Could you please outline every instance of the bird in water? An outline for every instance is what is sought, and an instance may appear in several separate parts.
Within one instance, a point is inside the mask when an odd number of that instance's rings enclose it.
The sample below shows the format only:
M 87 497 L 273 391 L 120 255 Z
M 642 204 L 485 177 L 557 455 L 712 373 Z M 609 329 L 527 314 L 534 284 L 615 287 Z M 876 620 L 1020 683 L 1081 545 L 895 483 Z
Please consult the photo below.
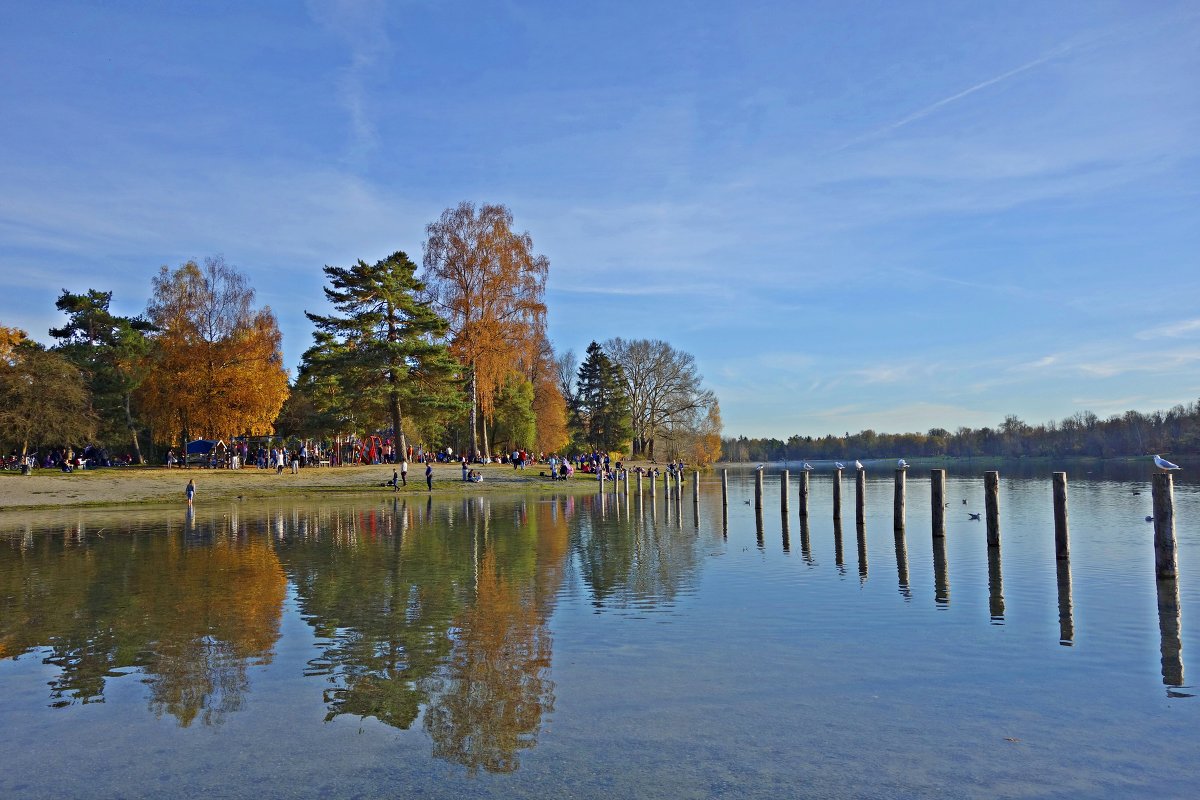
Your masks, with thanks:
M 1154 521 L 1154 517 L 1152 516 L 1146 516 L 1145 519 L 1146 522 L 1152 522 Z
M 965 505 L 968 503 L 967 499 L 963 498 L 965 499 L 962 499 L 962 504 Z
M 969 513 L 969 519 L 974 520 L 980 520 L 981 518 L 981 514 L 979 513 Z
M 1165 471 L 1177 470 L 1182 469 L 1177 465 L 1172 463 L 1161 457 L 1161 455 L 1155 454 L 1154 457 L 1154 462 L 1156 466 Z

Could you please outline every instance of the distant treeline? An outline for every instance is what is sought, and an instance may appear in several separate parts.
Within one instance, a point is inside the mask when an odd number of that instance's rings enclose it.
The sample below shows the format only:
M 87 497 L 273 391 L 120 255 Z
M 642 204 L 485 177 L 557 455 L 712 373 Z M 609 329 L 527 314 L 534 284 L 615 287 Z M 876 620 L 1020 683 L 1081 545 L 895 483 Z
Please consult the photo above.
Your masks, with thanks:
M 1193 403 L 1147 414 L 1131 410 L 1102 420 L 1092 412 L 1080 412 L 1059 422 L 1052 421 L 1041 425 L 1030 425 L 1010 414 L 998 427 L 971 428 L 961 427 L 953 432 L 937 427 L 924 433 L 887 434 L 868 430 L 842 436 L 830 435 L 819 437 L 793 435 L 785 441 L 775 438 L 727 438 L 722 441 L 723 461 L 769 461 L 811 459 L 940 456 L 966 457 L 1073 456 L 1108 457 L 1136 456 L 1151 453 L 1200 453 L 1200 400 Z

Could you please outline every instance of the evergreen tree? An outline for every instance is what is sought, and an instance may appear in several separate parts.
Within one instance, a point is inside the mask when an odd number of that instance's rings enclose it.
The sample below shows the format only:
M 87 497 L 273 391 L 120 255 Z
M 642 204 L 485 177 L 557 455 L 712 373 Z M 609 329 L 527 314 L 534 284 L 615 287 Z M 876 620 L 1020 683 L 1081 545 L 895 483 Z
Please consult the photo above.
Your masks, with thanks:
M 416 266 L 404 252 L 397 252 L 371 266 L 360 259 L 352 268 L 323 267 L 331 286 L 323 291 L 337 313 L 331 315 L 305 314 L 316 326 L 315 343 L 304 355 L 303 372 L 310 373 L 314 381 L 332 383 L 338 391 L 331 392 L 343 418 L 390 419 L 397 446 L 405 450 L 404 415 L 462 411 L 461 367 L 441 341 L 448 324 L 425 303 L 416 299 L 426 288 L 414 275 Z
M 112 293 L 90 290 L 83 294 L 75 294 L 64 289 L 55 307 L 69 316 L 65 326 L 50 329 L 49 334 L 60 342 L 56 350 L 82 371 L 87 382 L 99 426 L 99 439 L 110 442 L 128 437 L 137 463 L 144 463 L 133 413 L 132 397 L 145 375 L 145 359 L 150 347 L 146 334 L 155 327 L 144 318 L 118 316 L 110 312 Z
M 630 405 L 623 378 L 618 367 L 609 359 L 599 344 L 593 341 L 587 349 L 585 359 L 578 369 L 573 411 L 584 442 L 592 447 L 606 451 L 622 449 L 632 436 Z

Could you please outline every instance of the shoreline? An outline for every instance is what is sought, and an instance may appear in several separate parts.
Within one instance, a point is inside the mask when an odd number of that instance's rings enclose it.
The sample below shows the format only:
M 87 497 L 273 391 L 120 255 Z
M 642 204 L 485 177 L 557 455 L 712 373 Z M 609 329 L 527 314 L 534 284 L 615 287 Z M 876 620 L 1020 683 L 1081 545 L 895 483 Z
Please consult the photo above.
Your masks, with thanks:
M 0 474 L 0 512 L 46 510 L 79 507 L 172 505 L 184 504 L 184 489 L 189 479 L 196 480 L 196 506 L 211 500 L 259 500 L 282 496 L 375 495 L 398 497 L 449 497 L 498 491 L 511 492 L 584 493 L 597 491 L 595 476 L 578 474 L 566 481 L 553 481 L 538 474 L 549 470 L 546 464 L 535 464 L 519 471 L 506 464 L 471 465 L 485 477 L 482 482 L 463 482 L 458 464 L 433 464 L 433 492 L 427 491 L 423 464 L 410 464 L 408 485 L 394 491 L 384 484 L 391 479 L 394 464 L 361 466 L 305 467 L 296 475 L 252 468 L 211 470 L 199 468 L 117 467 L 70 473 L 39 469 L 29 476 L 13 473 Z

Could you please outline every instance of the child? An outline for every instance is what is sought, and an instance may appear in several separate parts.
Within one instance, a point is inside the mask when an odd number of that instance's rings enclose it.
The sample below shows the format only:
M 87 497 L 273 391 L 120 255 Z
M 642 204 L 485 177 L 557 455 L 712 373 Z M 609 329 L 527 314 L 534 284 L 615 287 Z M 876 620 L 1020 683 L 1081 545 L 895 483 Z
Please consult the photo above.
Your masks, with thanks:
M 192 504 L 196 489 L 194 479 L 190 479 L 185 489 L 185 495 L 189 506 Z

